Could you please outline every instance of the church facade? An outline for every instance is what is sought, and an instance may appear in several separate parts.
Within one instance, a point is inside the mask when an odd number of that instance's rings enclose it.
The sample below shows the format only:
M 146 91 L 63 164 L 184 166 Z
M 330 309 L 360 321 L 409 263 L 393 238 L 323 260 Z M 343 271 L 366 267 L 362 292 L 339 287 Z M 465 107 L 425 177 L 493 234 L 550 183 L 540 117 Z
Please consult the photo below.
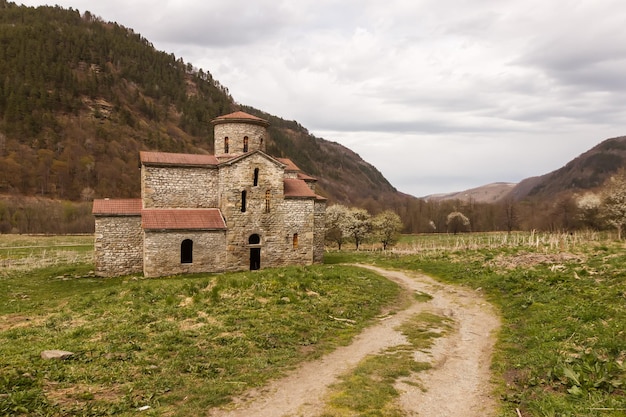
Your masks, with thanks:
M 151 277 L 187 273 L 232 271 L 291 265 L 305 265 L 322 262 L 324 250 L 324 220 L 326 200 L 315 192 L 315 179 L 305 174 L 289 159 L 273 157 L 265 153 L 269 122 L 243 112 L 237 112 L 214 119 L 215 155 L 140 152 L 141 170 L 141 199 L 99 199 L 94 201 L 93 212 L 95 219 L 95 269 L 98 276 L 114 276 L 138 273 Z

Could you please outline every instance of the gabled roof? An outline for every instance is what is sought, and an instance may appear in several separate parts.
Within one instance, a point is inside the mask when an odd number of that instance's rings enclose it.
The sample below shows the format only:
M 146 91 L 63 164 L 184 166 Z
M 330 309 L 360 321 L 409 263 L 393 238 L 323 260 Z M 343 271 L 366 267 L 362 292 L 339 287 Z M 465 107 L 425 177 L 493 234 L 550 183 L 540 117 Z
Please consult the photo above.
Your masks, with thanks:
M 300 179 L 309 182 L 316 182 L 317 180 L 317 178 L 310 176 L 301 172 L 298 172 L 297 177 L 297 179 Z
M 212 120 L 211 122 L 213 125 L 227 123 L 248 123 L 261 125 L 266 127 L 270 124 L 265 120 L 242 111 L 238 111 L 226 115 L 220 116 Z
M 256 154 L 260 154 L 266 159 L 282 168 L 285 168 L 285 164 L 283 163 L 281 158 L 276 158 L 271 156 L 260 150 L 254 150 L 247 153 L 236 155 L 234 155 L 229 159 L 224 160 L 219 164 L 224 165 L 231 165 L 237 162 Z
M 192 154 L 157 152 L 140 151 L 140 159 L 142 164 L 153 165 L 175 165 L 198 166 L 215 166 L 219 164 L 218 160 L 214 155 Z
M 301 172 L 301 170 L 294 162 L 287 158 L 275 158 L 286 166 L 285 170 L 288 171 L 294 171 Z
M 285 198 L 316 198 L 317 196 L 306 183 L 305 181 L 297 179 L 284 179 L 284 194 Z
M 148 209 L 142 210 L 142 228 L 149 230 L 215 230 L 226 229 L 226 225 L 219 209 L 212 208 L 210 209 Z
M 105 215 L 128 216 L 136 215 L 137 216 L 141 214 L 142 206 L 142 199 L 97 199 L 93 201 L 92 215 Z

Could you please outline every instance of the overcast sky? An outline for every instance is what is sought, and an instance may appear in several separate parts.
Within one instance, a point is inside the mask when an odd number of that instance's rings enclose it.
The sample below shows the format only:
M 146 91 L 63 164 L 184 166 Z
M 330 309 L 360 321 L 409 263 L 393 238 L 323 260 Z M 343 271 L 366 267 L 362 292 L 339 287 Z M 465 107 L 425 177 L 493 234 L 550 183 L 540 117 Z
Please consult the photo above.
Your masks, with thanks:
M 417 196 L 462 190 L 494 182 L 514 182 L 553 171 L 607 138 L 626 135 L 626 7 L 622 0 L 423 0 L 131 0 L 62 0 L 50 1 L 16 1 L 28 5 L 53 4 L 89 12 L 135 30 L 161 49 L 205 70 L 227 87 L 235 100 L 283 118 L 297 121 L 315 135 L 345 145 L 378 168 L 398 190 Z

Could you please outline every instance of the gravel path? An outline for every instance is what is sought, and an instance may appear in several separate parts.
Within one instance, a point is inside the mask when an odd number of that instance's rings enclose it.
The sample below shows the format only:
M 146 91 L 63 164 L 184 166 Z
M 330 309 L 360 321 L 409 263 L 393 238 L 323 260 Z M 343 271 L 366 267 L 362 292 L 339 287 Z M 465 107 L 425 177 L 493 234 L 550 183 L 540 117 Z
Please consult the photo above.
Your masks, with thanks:
M 490 364 L 495 332 L 499 326 L 499 319 L 479 292 L 439 283 L 424 275 L 387 270 L 370 266 L 360 265 L 373 270 L 398 283 L 408 291 L 419 291 L 430 294 L 433 298 L 428 302 L 413 302 L 409 307 L 394 314 L 365 330 L 348 346 L 342 347 L 318 360 L 303 364 L 285 377 L 271 383 L 262 389 L 250 391 L 230 404 L 228 409 L 211 409 L 208 415 L 218 417 L 310 417 L 319 415 L 323 409 L 327 386 L 338 381 L 339 376 L 349 371 L 368 355 L 379 353 L 390 347 L 407 343 L 405 337 L 394 328 L 415 314 L 424 311 L 452 318 L 455 328 L 436 340 L 432 348 L 425 352 L 415 351 L 416 360 L 432 363 L 432 369 L 414 376 L 423 390 L 413 384 L 399 383 L 395 386 L 402 392 L 399 401 L 407 416 L 434 417 L 459 416 L 475 416 L 488 417 L 495 414 L 495 403 L 490 382 Z

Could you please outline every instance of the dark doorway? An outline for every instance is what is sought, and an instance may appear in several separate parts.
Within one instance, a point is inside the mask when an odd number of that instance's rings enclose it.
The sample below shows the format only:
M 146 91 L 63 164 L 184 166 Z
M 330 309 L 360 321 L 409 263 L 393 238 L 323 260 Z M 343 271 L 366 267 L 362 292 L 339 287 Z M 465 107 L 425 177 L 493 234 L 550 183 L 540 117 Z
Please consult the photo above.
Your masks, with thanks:
M 186 239 L 182 241 L 181 246 L 181 263 L 185 264 L 186 263 L 192 263 L 193 261 L 193 241 L 189 239 Z
M 261 253 L 261 247 L 250 247 L 250 270 L 256 270 L 260 269 Z M 260 237 L 257 233 L 249 236 L 248 243 L 251 245 L 260 245 Z
M 259 270 L 260 268 L 261 248 L 250 248 L 250 270 Z

